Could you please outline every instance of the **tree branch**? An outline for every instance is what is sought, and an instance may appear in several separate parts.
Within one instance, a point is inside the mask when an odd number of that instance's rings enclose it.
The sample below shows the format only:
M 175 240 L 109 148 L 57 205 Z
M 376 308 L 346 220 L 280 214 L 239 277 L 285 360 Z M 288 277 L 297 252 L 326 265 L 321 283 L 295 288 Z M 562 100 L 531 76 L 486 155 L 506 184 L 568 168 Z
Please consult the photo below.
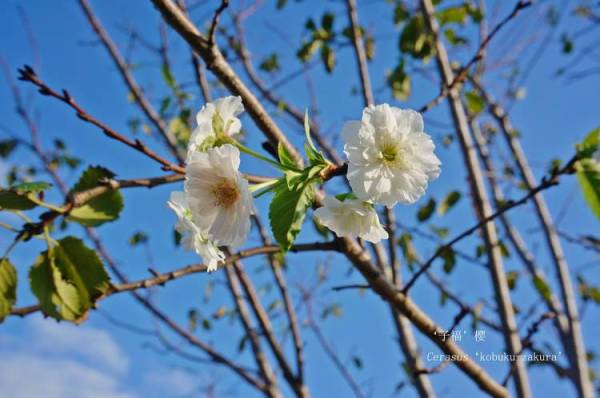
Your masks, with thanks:
M 183 158 L 177 147 L 177 140 L 169 130 L 167 126 L 145 96 L 142 90 L 136 81 L 127 64 L 121 55 L 118 48 L 112 40 L 96 16 L 87 0 L 79 0 L 79 3 L 87 18 L 92 28 L 110 55 L 118 71 L 139 107 L 146 116 L 155 127 L 163 139 L 170 151 L 180 163 L 183 163 Z

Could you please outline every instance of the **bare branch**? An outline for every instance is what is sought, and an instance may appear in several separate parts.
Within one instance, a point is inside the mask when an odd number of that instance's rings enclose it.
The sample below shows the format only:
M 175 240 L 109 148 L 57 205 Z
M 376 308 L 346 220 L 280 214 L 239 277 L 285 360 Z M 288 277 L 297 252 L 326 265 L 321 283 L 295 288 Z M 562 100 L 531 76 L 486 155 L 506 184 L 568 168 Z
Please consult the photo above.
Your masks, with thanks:
M 419 108 L 419 112 L 424 113 L 437 105 L 445 98 L 449 95 L 450 91 L 455 88 L 467 78 L 469 69 L 483 58 L 487 47 L 495 35 L 508 23 L 518 15 L 520 11 L 532 5 L 532 1 L 519 0 L 514 7 L 511 13 L 504 18 L 481 42 L 478 49 L 472 58 L 463 66 L 459 70 L 453 79 L 449 83 L 445 82 L 442 83 L 442 88 L 438 96 L 433 99 L 426 104 Z
M 183 162 L 183 158 L 177 146 L 177 140 L 169 130 L 166 124 L 159 115 L 145 96 L 142 90 L 136 81 L 127 64 L 120 53 L 119 50 L 106 31 L 99 20 L 95 15 L 90 5 L 87 0 L 79 0 L 79 3 L 87 18 L 92 28 L 110 55 L 119 73 L 142 111 L 155 127 L 163 139 L 170 151 L 181 164 Z
M 134 149 L 152 159 L 162 165 L 163 170 L 170 170 L 181 174 L 185 173 L 184 168 L 178 165 L 172 163 L 157 154 L 151 150 L 143 143 L 137 139 L 133 141 L 120 134 L 105 124 L 88 113 L 78 105 L 66 90 L 62 90 L 62 93 L 58 93 L 45 84 L 37 75 L 31 67 L 26 65 L 19 70 L 20 75 L 19 79 L 31 83 L 36 86 L 41 94 L 47 96 L 52 97 L 66 104 L 74 110 L 80 119 L 97 127 L 107 136 L 120 142 Z

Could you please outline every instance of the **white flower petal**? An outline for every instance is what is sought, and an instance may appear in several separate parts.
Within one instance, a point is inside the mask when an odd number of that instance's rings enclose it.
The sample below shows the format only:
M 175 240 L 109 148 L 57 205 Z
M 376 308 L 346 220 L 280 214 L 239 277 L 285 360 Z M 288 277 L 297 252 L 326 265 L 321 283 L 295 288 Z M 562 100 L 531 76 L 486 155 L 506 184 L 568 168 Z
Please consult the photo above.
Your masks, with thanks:
M 356 199 L 347 199 L 342 202 L 335 198 L 327 196 L 324 200 L 324 206 L 315 210 L 314 215 L 320 223 L 330 229 L 339 237 L 359 237 L 371 242 L 376 243 L 383 239 L 388 239 L 388 234 L 381 225 L 377 214 L 372 205 Z
M 206 237 L 217 245 L 237 247 L 245 241 L 250 229 L 250 215 L 254 213 L 253 199 L 247 182 L 239 172 L 240 156 L 239 150 L 232 145 L 227 144 L 219 147 L 212 148 L 204 152 L 197 152 L 191 157 L 186 169 L 186 179 L 185 188 L 188 193 L 190 208 L 193 214 L 194 221 Z
M 430 136 L 423 132 L 424 128 L 422 117 L 418 112 L 391 107 L 386 104 L 364 108 L 362 122 L 350 122 L 343 126 L 342 135 L 345 142 L 344 150 L 348 159 L 348 169 L 347 178 L 356 196 L 365 201 L 370 201 L 392 207 L 398 202 L 406 204 L 414 203 L 424 194 L 429 182 L 439 176 L 441 169 L 441 162 L 435 154 L 435 146 Z
M 217 269 L 219 263 L 225 259 L 225 255 L 215 244 L 204 237 L 199 229 L 194 222 L 192 214 L 188 206 L 188 202 L 186 192 L 172 192 L 168 204 L 170 208 L 174 210 L 178 218 L 178 222 L 176 226 L 177 231 L 183 235 L 182 244 L 188 250 L 194 250 L 203 260 L 206 265 L 209 272 Z

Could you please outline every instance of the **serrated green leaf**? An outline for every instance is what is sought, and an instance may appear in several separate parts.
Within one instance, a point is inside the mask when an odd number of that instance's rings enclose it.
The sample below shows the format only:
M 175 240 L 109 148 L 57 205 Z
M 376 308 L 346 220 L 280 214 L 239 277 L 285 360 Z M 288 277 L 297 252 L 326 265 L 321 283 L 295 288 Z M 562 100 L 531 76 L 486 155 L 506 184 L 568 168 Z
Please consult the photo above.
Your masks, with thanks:
M 33 208 L 38 205 L 31 200 L 24 194 L 19 194 L 11 190 L 0 189 L 0 210 L 6 209 L 11 210 L 28 210 Z
M 106 222 L 112 221 L 118 218 L 119 214 L 123 207 L 123 198 L 118 190 L 108 190 L 108 191 L 90 200 L 81 206 L 74 208 L 69 215 L 69 219 L 77 222 L 85 226 L 98 226 Z M 81 192 L 95 187 L 101 184 L 101 180 L 113 178 L 114 174 L 109 170 L 99 166 L 92 166 L 86 169 L 75 186 L 72 188 L 71 193 Z
M 461 198 L 461 193 L 457 191 L 452 191 L 443 199 L 439 206 L 437 210 L 438 214 L 443 215 L 447 213 Z
M 50 248 L 39 255 L 29 273 L 32 291 L 37 298 L 41 308 L 45 315 L 61 320 L 66 320 L 78 323 L 85 319 L 88 310 L 92 307 L 94 302 L 108 290 L 110 285 L 108 276 L 96 252 L 86 247 L 81 240 L 73 237 L 67 237 L 58 241 L 58 245 Z
M 17 275 L 15 267 L 10 263 L 8 259 L 4 258 L 0 260 L 0 324 L 10 312 L 16 300 Z
M 278 157 L 281 164 L 286 167 L 292 168 L 296 168 L 297 166 L 294 159 L 287 149 L 282 143 L 283 142 L 279 142 L 278 145 Z
M 576 164 L 577 176 L 584 198 L 590 208 L 596 217 L 600 219 L 600 162 L 587 158 L 581 160 Z
M 312 182 L 308 181 L 303 181 L 298 184 L 294 190 L 290 189 L 287 184 L 282 184 L 275 190 L 275 194 L 269 206 L 269 218 L 274 237 L 281 247 L 282 251 L 287 252 L 292 245 L 302 226 L 307 211 L 314 201 L 314 188 Z
M 435 211 L 436 203 L 435 199 L 431 198 L 428 202 L 419 209 L 417 213 L 417 218 L 419 222 L 423 222 L 429 219 Z

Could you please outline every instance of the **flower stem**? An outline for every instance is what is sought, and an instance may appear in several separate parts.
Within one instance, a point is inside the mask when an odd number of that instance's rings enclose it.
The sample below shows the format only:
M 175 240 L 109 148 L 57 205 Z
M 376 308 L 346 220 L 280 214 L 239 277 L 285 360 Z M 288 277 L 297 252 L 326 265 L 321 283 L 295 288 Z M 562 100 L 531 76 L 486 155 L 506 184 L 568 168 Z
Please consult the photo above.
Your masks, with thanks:
M 245 153 L 258 159 L 268 163 L 273 166 L 279 169 L 284 170 L 289 170 L 298 171 L 297 169 L 285 166 L 254 151 L 235 140 L 232 141 L 233 145 L 235 145 L 240 151 Z

